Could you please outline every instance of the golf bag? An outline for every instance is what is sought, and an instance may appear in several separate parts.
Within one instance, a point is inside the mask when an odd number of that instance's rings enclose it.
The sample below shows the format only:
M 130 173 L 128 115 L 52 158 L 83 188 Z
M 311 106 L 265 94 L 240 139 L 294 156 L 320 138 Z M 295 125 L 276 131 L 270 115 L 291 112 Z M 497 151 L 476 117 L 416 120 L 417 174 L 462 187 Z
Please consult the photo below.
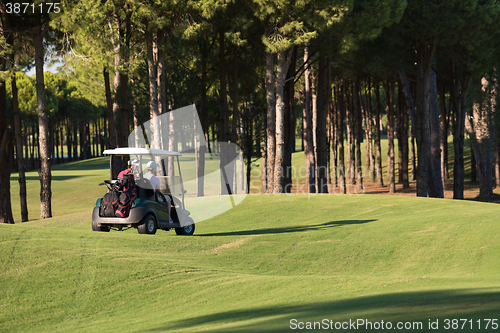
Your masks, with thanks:
M 114 214 L 115 217 L 128 217 L 130 212 L 131 207 L 135 198 L 137 198 L 137 192 L 135 183 L 133 175 L 125 174 L 122 183 L 118 191 L 118 202 Z
M 100 205 L 99 214 L 101 217 L 114 217 L 115 215 L 116 208 L 118 204 L 119 198 L 119 187 L 120 185 L 116 183 L 106 183 L 108 188 L 108 192 L 102 197 Z

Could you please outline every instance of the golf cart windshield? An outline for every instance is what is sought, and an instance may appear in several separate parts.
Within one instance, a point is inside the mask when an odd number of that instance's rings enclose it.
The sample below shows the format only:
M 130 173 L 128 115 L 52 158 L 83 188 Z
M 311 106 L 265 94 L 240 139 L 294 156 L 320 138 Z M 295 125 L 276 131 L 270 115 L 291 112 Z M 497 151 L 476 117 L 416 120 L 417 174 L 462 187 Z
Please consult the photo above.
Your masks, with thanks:
M 157 170 L 157 176 L 161 181 L 161 191 L 171 191 L 174 196 L 179 195 L 186 198 L 186 204 L 195 223 L 217 215 L 233 208 L 243 200 L 247 189 L 246 182 L 246 172 L 240 147 L 232 143 L 222 142 L 213 142 L 207 143 L 195 106 L 191 105 L 183 108 L 168 112 L 150 120 L 135 129 L 129 136 L 128 140 L 129 148 L 118 148 L 113 151 L 117 154 L 121 153 L 140 158 L 142 165 L 153 160 L 160 166 Z
M 113 156 L 130 156 L 130 160 L 137 160 L 138 170 L 135 175 L 135 178 L 142 179 L 145 173 L 145 167 L 148 162 L 158 160 L 159 169 L 157 177 L 160 179 L 160 186 L 158 190 L 162 191 L 165 194 L 170 194 L 181 198 L 184 205 L 184 191 L 182 179 L 182 175 L 180 166 L 179 157 L 183 155 L 179 152 L 175 152 L 158 149 L 140 148 L 127 147 L 105 150 L 103 153 L 111 156 L 110 161 L 110 166 L 113 164 L 112 160 Z M 166 165 L 173 165 L 177 168 L 170 170 L 170 175 L 168 174 Z M 110 178 L 114 178 L 112 174 Z

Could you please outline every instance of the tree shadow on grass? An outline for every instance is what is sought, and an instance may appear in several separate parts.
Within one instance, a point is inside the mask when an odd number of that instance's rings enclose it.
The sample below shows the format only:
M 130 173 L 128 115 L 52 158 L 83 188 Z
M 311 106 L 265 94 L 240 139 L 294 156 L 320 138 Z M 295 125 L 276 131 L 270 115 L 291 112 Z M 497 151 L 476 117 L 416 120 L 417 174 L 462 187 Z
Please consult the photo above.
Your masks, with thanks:
M 353 220 L 333 221 L 319 224 L 311 225 L 307 225 L 293 226 L 270 228 L 258 229 L 246 230 L 227 232 L 217 233 L 199 234 L 195 235 L 199 237 L 212 236 L 239 236 L 254 235 L 273 234 L 277 234 L 299 232 L 324 229 L 334 227 L 338 227 L 343 225 L 360 224 L 368 223 L 377 221 L 374 218 L 369 220 Z
M 100 157 L 96 158 L 90 158 L 85 160 L 81 160 L 69 162 L 61 164 L 55 165 L 52 168 L 52 170 L 77 170 L 75 171 L 81 170 L 85 171 L 90 170 L 105 169 L 109 170 L 109 157 L 103 158 Z
M 354 329 L 349 323 L 349 329 L 335 329 L 335 322 L 352 322 L 359 323 L 355 330 L 363 332 L 381 331 L 380 324 L 383 319 L 386 329 L 389 321 L 393 332 L 446 332 L 459 329 L 463 332 L 497 332 L 500 328 L 498 315 L 500 311 L 500 291 L 477 289 L 446 290 L 394 293 L 354 298 L 336 301 L 316 303 L 306 303 L 295 305 L 280 305 L 264 307 L 255 307 L 243 310 L 235 310 L 223 311 L 208 315 L 195 317 L 174 321 L 147 331 L 148 332 L 165 332 L 174 330 L 216 332 L 289 332 L 294 325 L 299 322 L 317 322 L 316 331 L 325 330 L 324 326 L 320 329 L 319 325 L 328 325 L 328 330 L 347 331 Z M 495 319 L 499 327 L 495 330 L 493 322 L 489 321 L 489 329 L 486 329 L 487 319 Z M 411 325 L 411 329 L 396 329 L 399 322 L 407 325 Z M 438 319 L 438 329 L 430 329 L 429 325 L 436 322 Z M 452 327 L 452 319 L 458 319 L 457 326 Z M 295 326 L 295 330 L 306 331 L 313 330 L 299 329 Z M 466 318 L 468 322 L 459 321 Z M 290 322 L 296 318 L 296 322 Z M 447 324 L 446 319 L 450 320 Z
M 470 198 L 466 198 L 465 200 L 480 202 L 487 203 L 493 203 L 500 204 L 500 195 L 496 194 L 491 195 L 493 196 L 488 197 L 480 198 L 482 197 Z
M 64 176 L 52 175 L 51 178 L 52 181 L 64 181 L 79 178 L 83 177 L 84 176 L 76 175 L 71 175 Z M 26 176 L 26 180 L 29 181 L 38 181 L 40 177 L 36 176 Z M 18 181 L 18 177 L 17 175 L 15 176 L 11 176 L 11 180 L 14 181 Z

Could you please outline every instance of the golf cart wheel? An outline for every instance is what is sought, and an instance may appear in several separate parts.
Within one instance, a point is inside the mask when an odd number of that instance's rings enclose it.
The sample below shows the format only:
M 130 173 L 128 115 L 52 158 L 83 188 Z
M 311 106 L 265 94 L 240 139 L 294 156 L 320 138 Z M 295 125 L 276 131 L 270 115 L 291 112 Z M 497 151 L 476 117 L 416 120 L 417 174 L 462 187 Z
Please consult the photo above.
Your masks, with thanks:
M 138 227 L 138 233 L 141 234 L 155 234 L 157 230 L 156 220 L 154 216 L 151 214 L 147 214 L 143 219 L 141 223 Z
M 188 236 L 193 235 L 193 234 L 195 230 L 195 224 L 192 218 L 190 217 L 189 216 L 186 220 L 186 223 L 189 223 L 183 227 L 179 228 L 175 228 L 175 231 L 177 235 L 183 235 Z
M 93 220 L 92 225 L 92 229 L 93 231 L 108 232 L 110 231 L 110 227 L 108 226 L 100 226 L 95 222 Z

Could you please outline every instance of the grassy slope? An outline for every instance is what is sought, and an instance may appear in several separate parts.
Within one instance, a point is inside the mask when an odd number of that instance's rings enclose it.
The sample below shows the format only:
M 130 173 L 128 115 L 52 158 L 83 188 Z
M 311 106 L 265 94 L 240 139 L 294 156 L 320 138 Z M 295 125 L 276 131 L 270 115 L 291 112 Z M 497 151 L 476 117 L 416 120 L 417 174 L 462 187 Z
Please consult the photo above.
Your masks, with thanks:
M 499 315 L 500 305 L 499 265 L 500 241 L 497 205 L 472 202 L 383 196 L 328 196 L 250 195 L 235 209 L 197 225 L 196 237 L 180 237 L 161 231 L 155 236 L 138 235 L 134 229 L 122 232 L 98 233 L 90 231 L 89 212 L 57 217 L 50 220 L 0 226 L 0 304 L 0 331 L 33 332 L 102 332 L 195 331 L 204 330 L 220 332 L 288 331 L 291 318 L 306 321 L 327 319 L 342 320 L 363 318 L 375 321 L 418 320 L 427 325 L 428 319 L 445 318 L 491 318 Z
M 500 293 L 498 258 L 500 254 L 498 206 L 484 203 L 388 196 L 286 195 L 250 195 L 236 209 L 196 225 L 195 237 L 180 237 L 160 231 L 154 236 L 138 235 L 136 231 L 98 233 L 90 231 L 90 213 L 96 198 L 102 195 L 105 189 L 95 185 L 108 177 L 108 163 L 106 158 L 71 163 L 53 168 L 53 219 L 13 225 L 0 225 L 0 331 L 29 332 L 87 332 L 208 331 L 221 332 L 289 331 L 289 319 L 312 321 L 327 318 L 335 321 L 363 318 L 375 321 L 422 320 L 425 329 L 429 318 L 498 318 Z M 28 173 L 28 189 L 31 219 L 39 217 L 37 173 Z M 17 196 L 13 195 L 14 216 L 19 217 Z M 12 192 L 17 193 L 16 178 L 12 176 Z
M 96 158 L 83 161 L 72 162 L 58 165 L 52 167 L 52 212 L 54 217 L 75 213 L 88 211 L 91 206 L 95 204 L 96 199 L 101 196 L 106 192 L 106 186 L 98 186 L 98 184 L 109 178 L 109 158 Z M 26 173 L 27 187 L 27 197 L 29 216 L 29 220 L 40 219 L 40 184 L 37 171 L 31 171 Z M 11 175 L 11 191 L 12 209 L 15 222 L 21 222 L 19 198 L 19 193 L 18 174 L 16 173 Z

